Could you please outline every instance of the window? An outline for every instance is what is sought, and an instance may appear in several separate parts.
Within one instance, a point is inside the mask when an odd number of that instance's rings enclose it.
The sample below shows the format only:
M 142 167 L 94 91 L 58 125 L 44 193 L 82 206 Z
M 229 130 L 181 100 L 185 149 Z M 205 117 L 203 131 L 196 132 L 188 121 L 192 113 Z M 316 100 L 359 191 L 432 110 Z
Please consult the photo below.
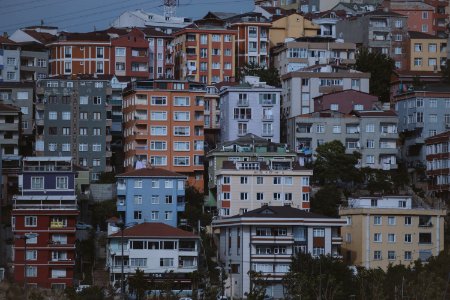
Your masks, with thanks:
M 230 193 L 229 192 L 226 192 L 222 193 L 222 200 L 230 200 L 231 198 L 230 197 Z
M 330 110 L 337 111 L 339 110 L 339 105 L 337 104 L 331 104 L 330 106 Z
M 412 241 L 412 235 L 410 234 L 405 234 L 404 237 L 404 242 L 407 243 L 411 243 Z
M 395 41 L 402 41 L 402 34 L 395 34 L 394 39 L 395 37 Z
M 428 61 L 428 66 L 433 66 L 433 67 L 437 65 L 437 59 L 435 58 L 429 58 Z
M 102 144 L 93 144 L 92 147 L 92 151 L 96 152 L 100 152 L 102 148 L 101 145 Z
M 171 195 L 166 195 L 165 198 L 165 204 L 171 204 L 173 203 L 173 199 Z
M 282 177 L 273 177 L 273 183 L 274 185 L 278 185 L 282 184 Z
M 47 63 L 46 59 L 38 59 L 37 62 L 37 66 L 43 68 L 47 67 Z
M 166 166 L 167 164 L 167 156 L 150 156 L 150 161 L 151 165 L 160 166 Z
M 175 156 L 173 159 L 174 165 L 177 166 L 189 166 L 190 164 L 190 157 L 186 156 Z
M 167 142 L 163 141 L 151 141 L 150 144 L 150 149 L 153 150 L 167 150 Z
M 256 194 L 256 200 L 261 201 L 265 200 L 264 199 L 264 193 L 259 192 L 257 193 Z
M 174 131 L 174 135 L 177 136 L 189 136 L 190 134 L 190 127 L 188 126 L 175 126 L 173 127 Z
M 165 211 L 165 220 L 172 220 L 172 212 L 170 211 Z
M 16 78 L 16 72 L 7 72 L 7 79 L 10 80 L 15 80 Z
M 396 259 L 396 255 L 395 251 L 388 251 L 388 259 L 390 260 L 394 260 Z
M 139 220 L 142 219 L 142 211 L 134 211 L 134 214 L 133 215 L 135 220 Z
M 159 195 L 152 195 L 151 199 L 151 203 L 154 204 L 159 204 Z
M 96 73 L 104 74 L 102 73 L 104 72 L 103 65 L 104 65 L 103 62 L 97 62 L 96 65 Z
M 174 97 L 174 106 L 189 106 L 189 97 Z
M 134 182 L 134 188 L 142 188 L 143 184 L 143 180 L 141 179 L 135 179 Z
M 150 119 L 154 121 L 163 121 L 167 120 L 167 112 L 165 111 L 152 111 L 150 115 Z
M 382 225 L 382 217 L 380 216 L 374 216 L 374 225 Z
M 404 219 L 404 224 L 407 225 L 412 225 L 412 217 L 410 216 L 405 216 Z
M 422 58 L 414 58 L 414 66 L 422 66 Z
M 333 133 L 337 133 L 340 134 L 341 132 L 341 126 L 339 125 L 334 125 L 333 128 Z
M 34 190 L 40 190 L 44 189 L 44 177 L 31 177 L 31 189 Z
M 414 46 L 414 51 L 417 52 L 422 52 L 422 44 L 420 43 L 415 43 Z
M 25 216 L 25 227 L 36 227 L 37 225 L 37 217 L 35 216 Z
M 234 119 L 243 120 L 250 120 L 252 117 L 251 108 L 234 108 Z
M 256 176 L 256 180 L 257 184 L 264 184 L 264 178 L 260 176 L 258 176 L 257 178 Z
M 125 56 L 126 54 L 126 48 L 121 47 L 117 47 L 116 49 L 115 47 L 115 56 Z
M 189 121 L 190 119 L 190 112 L 186 111 L 187 112 L 174 112 L 174 121 Z
M 147 266 L 147 258 L 130 258 L 130 266 L 135 267 L 142 267 Z
M 93 159 L 93 164 L 91 164 L 95 167 L 100 167 L 101 165 L 101 160 L 99 159 Z
M 248 184 L 248 177 L 246 177 L 242 176 L 241 178 L 240 176 L 240 183 L 243 184 Z
M 62 130 L 62 134 L 65 135 L 70 135 L 70 127 L 63 127 Z
M 173 180 L 165 180 L 165 188 L 173 188 Z
M 49 121 L 50 120 L 57 120 L 57 112 L 55 111 L 50 111 L 48 114 Z
M 93 128 L 93 135 L 96 136 L 100 136 L 101 134 L 101 129 L 99 128 Z
M 366 158 L 366 164 L 374 164 L 375 162 L 375 156 L 373 155 L 367 155 Z
M 163 106 L 167 105 L 167 97 L 153 96 L 151 98 L 151 105 L 158 105 Z
M 238 123 L 238 135 L 243 135 L 247 134 L 247 123 Z
M 313 228 L 313 237 L 325 237 L 325 229 L 321 228 Z
M 375 132 L 375 125 L 373 124 L 367 124 L 366 127 L 366 131 L 367 133 L 371 133 Z
M 422 14 L 422 19 L 428 19 L 428 11 L 423 11 Z
M 56 177 L 56 189 L 68 189 L 68 177 Z
M 86 136 L 87 134 L 87 128 L 85 127 L 80 127 L 79 130 L 79 135 L 82 136 Z
M 367 148 L 373 149 L 374 147 L 375 149 L 375 144 L 374 140 L 367 140 L 367 144 L 366 142 Z
M 389 216 L 388 219 L 388 225 L 396 225 L 396 217 Z
M 99 112 L 94 112 L 93 115 L 93 119 L 96 120 L 100 120 L 101 118 L 101 113 Z
M 37 277 L 37 267 L 35 266 L 27 266 L 26 271 L 26 277 Z
M 165 126 L 151 126 L 150 131 L 151 131 L 151 135 L 156 136 L 166 136 L 167 134 L 167 127 Z
M 431 244 L 432 242 L 432 234 L 430 233 L 419 233 L 419 244 Z
M 404 254 L 404 259 L 407 260 L 412 260 L 412 252 L 410 251 L 405 251 Z
M 310 200 L 310 194 L 308 193 L 302 193 L 302 201 L 307 202 L 311 201 Z
M 142 203 L 143 198 L 142 195 L 134 195 L 134 204 L 137 205 L 141 205 Z
M 292 201 L 293 197 L 292 199 L 292 193 L 285 193 L 285 201 Z
M 67 152 L 70 151 L 70 143 L 63 143 L 62 146 L 62 150 L 63 152 Z
M 426 24 L 422 24 L 421 29 L 422 32 L 428 32 L 428 25 Z
M 377 250 L 373 252 L 375 253 L 374 254 L 373 259 L 376 260 L 380 260 L 382 259 L 381 252 L 382 251 Z
M 152 211 L 151 214 L 151 219 L 154 220 L 158 220 L 159 218 L 159 212 L 157 211 Z
M 281 199 L 281 193 L 273 193 L 273 200 L 276 201 L 280 201 Z
M 322 124 L 317 124 L 316 127 L 316 133 L 325 133 L 325 126 Z
M 431 52 L 437 52 L 437 44 L 433 43 L 430 43 L 428 46 L 428 51 Z
M 160 266 L 163 267 L 173 267 L 174 265 L 174 259 L 172 258 L 160 258 Z
M 174 150 L 177 151 L 189 151 L 190 149 L 190 142 L 186 141 L 187 142 L 180 142 L 176 141 L 175 143 L 174 141 Z
M 55 143 L 49 143 L 48 146 L 48 150 L 52 152 L 57 151 L 57 144 Z
M 373 240 L 375 242 L 382 242 L 382 234 L 380 233 L 374 233 Z
M 396 238 L 395 234 L 389 233 L 388 236 L 388 243 L 394 243 L 396 242 Z

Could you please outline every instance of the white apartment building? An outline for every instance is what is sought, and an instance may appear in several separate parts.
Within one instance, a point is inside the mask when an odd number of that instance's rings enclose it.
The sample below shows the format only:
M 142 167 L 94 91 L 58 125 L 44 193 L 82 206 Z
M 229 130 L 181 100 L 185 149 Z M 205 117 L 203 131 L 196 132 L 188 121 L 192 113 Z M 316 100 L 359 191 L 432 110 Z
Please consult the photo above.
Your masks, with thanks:
M 338 66 L 324 65 L 315 65 L 293 72 L 287 73 L 281 77 L 282 85 L 282 96 L 283 100 L 282 109 L 282 117 L 287 118 L 294 117 L 302 114 L 306 114 L 314 111 L 314 98 L 323 94 L 351 89 L 367 93 L 369 93 L 369 85 L 370 73 L 365 73 L 354 70 L 342 68 Z
M 309 211 L 310 205 L 310 181 L 313 171 L 302 166 L 288 158 L 284 159 L 278 159 L 274 158 L 267 161 L 261 161 L 255 160 L 245 161 L 233 160 L 223 161 L 223 168 L 216 170 L 217 188 L 217 206 L 220 216 L 230 216 L 244 213 L 259 208 L 264 205 L 278 206 L 291 205 L 298 209 Z
M 239 85 L 229 86 L 223 87 L 220 92 L 220 108 L 221 142 L 234 140 L 249 133 L 262 137 L 272 142 L 279 143 L 280 139 L 280 99 L 281 89 L 270 86 L 263 82 L 260 82 L 258 77 L 250 76 L 246 76 L 243 83 Z
M 169 278 L 175 279 L 175 289 L 183 295 L 191 295 L 192 289 L 192 282 L 190 274 L 198 269 L 199 242 L 199 237 L 190 232 L 185 231 L 162 223 L 142 223 L 131 227 L 127 227 L 122 231 L 117 227 L 109 223 L 108 232 L 107 257 L 107 266 L 109 269 L 111 286 L 120 283 L 121 278 L 122 262 L 124 267 L 124 277 L 126 278 L 134 274 L 138 268 L 144 272 L 149 281 L 153 280 L 157 286 Z M 123 256 L 122 253 L 122 242 L 123 244 Z
M 219 258 L 227 275 L 225 295 L 234 299 L 246 299 L 246 295 L 251 289 L 251 281 L 248 273 L 250 270 L 262 273 L 267 279 L 266 295 L 271 299 L 284 299 L 283 288 L 283 277 L 289 270 L 292 256 L 300 252 L 308 252 L 314 256 L 323 255 L 330 255 L 340 257 L 340 245 L 342 241 L 339 228 L 345 224 L 345 220 L 328 217 L 311 213 L 288 206 L 264 206 L 240 215 L 213 220 L 212 226 L 219 238 Z

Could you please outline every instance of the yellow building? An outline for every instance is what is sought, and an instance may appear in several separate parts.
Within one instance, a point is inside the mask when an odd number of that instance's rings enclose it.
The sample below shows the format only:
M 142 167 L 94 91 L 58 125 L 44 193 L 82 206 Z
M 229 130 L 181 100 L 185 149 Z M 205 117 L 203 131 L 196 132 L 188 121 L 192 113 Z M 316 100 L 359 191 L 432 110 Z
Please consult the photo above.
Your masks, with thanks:
M 286 38 L 297 38 L 307 36 L 316 36 L 320 31 L 320 26 L 314 24 L 309 20 L 305 18 L 301 15 L 297 13 L 295 13 L 285 16 L 278 16 L 274 15 L 271 28 L 269 30 L 269 36 L 270 46 L 272 47 L 280 43 L 284 43 Z
M 389 264 L 403 264 L 408 265 L 419 259 L 425 261 L 432 256 L 438 255 L 440 251 L 444 250 L 444 218 L 447 210 L 419 207 L 413 207 L 411 196 L 385 196 L 383 197 L 363 197 L 356 199 L 349 199 L 347 207 L 340 208 L 339 215 L 347 220 L 347 225 L 342 227 L 341 233 L 344 240 L 342 247 L 342 253 L 345 260 L 349 263 L 367 268 L 381 268 L 386 270 Z
M 407 51 L 409 52 L 408 59 L 409 57 L 409 65 L 410 71 L 440 71 L 440 66 L 446 62 L 447 56 L 447 38 L 441 38 L 421 32 L 409 31 L 410 40 Z

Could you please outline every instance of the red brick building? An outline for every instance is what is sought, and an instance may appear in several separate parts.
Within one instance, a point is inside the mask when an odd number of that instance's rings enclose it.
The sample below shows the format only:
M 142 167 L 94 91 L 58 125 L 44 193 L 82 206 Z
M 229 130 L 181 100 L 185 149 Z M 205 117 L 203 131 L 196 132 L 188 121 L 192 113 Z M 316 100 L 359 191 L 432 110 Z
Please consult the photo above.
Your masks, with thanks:
M 447 131 L 440 134 L 427 138 L 425 142 L 426 144 L 426 161 L 427 165 L 426 172 L 428 179 L 428 191 L 433 193 L 435 197 L 438 197 L 444 200 L 448 200 L 450 197 L 450 166 L 449 162 L 450 158 L 450 131 Z M 450 128 L 450 120 L 443 120 L 446 124 L 446 128 Z

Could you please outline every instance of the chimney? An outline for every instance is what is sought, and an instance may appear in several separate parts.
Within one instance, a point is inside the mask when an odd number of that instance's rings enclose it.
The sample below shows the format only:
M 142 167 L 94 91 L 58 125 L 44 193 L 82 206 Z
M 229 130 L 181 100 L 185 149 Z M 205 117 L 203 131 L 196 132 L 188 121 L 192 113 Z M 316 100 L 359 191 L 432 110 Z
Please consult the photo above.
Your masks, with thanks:
M 4 38 L 8 38 L 8 33 L 6 32 L 4 32 L 3 35 Z

